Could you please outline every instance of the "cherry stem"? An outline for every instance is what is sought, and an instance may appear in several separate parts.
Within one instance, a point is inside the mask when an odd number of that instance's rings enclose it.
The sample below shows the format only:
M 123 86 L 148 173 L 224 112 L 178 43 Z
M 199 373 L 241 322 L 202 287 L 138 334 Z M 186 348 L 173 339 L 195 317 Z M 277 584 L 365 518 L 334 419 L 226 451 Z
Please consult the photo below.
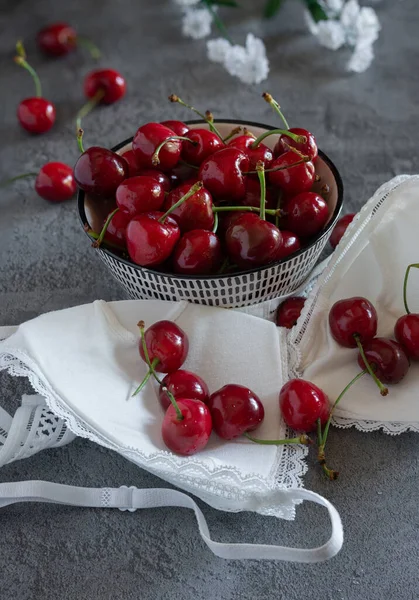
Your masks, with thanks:
M 264 170 L 264 165 L 263 161 L 258 161 L 256 167 L 260 185 L 260 218 L 265 221 L 266 215 L 266 180 Z
M 108 241 L 109 240 L 105 240 L 102 242 L 104 246 L 105 245 L 118 250 L 123 251 L 126 249 L 121 245 L 121 246 Z M 85 229 L 86 233 L 93 239 L 91 240 L 98 240 L 99 236 L 99 234 L 94 231 L 89 227 L 87 226 Z M 92 245 L 93 247 L 93 242 Z
M 214 216 L 214 225 L 212 230 L 213 231 L 211 232 L 215 234 L 217 230 L 219 222 L 218 213 L 215 213 Z
M 359 336 L 358 334 L 354 334 L 355 339 L 360 353 L 363 361 L 365 365 L 366 369 L 378 387 L 382 396 L 387 396 L 389 392 L 387 387 L 385 387 L 377 377 L 366 356 Z
M 192 143 L 195 147 L 198 143 L 186 137 L 182 136 L 170 136 L 158 145 L 156 149 L 151 158 L 152 165 L 155 166 L 159 165 L 160 163 L 159 157 L 159 153 L 162 147 L 169 142 L 177 140 L 186 141 Z
M 408 265 L 405 275 L 404 279 L 403 288 L 403 296 L 404 306 L 407 314 L 411 314 L 408 306 L 407 297 L 407 287 L 409 275 L 411 268 L 419 268 L 419 264 L 415 263 Z
M 38 75 L 34 69 L 29 64 L 26 59 L 26 53 L 22 42 L 19 40 L 16 45 L 16 49 L 17 55 L 14 59 L 15 63 L 22 67 L 30 73 L 34 81 L 36 92 L 36 97 L 40 98 L 42 95 L 42 89 L 40 80 Z
M 105 90 L 101 87 L 95 94 L 87 103 L 83 105 L 81 109 L 78 112 L 76 118 L 76 130 L 79 131 L 81 127 L 81 123 L 82 119 L 86 116 L 100 103 L 103 98 L 105 94 Z
M 101 52 L 97 46 L 89 39 L 84 37 L 78 36 L 77 37 L 77 43 L 88 50 L 90 53 L 93 59 L 98 60 L 101 56 Z
M 220 133 L 214 124 L 202 113 L 192 106 L 186 103 L 175 94 L 171 94 L 168 98 L 170 102 L 177 103 L 191 110 L 205 121 L 208 125 L 210 130 L 214 133 L 219 137 L 222 142 L 223 139 Z
M 321 424 L 321 420 L 319 417 L 317 420 L 317 439 L 319 449 L 322 443 L 322 433 Z
M 223 212 L 238 211 L 246 212 L 261 213 L 261 207 L 239 206 L 218 206 L 212 208 L 213 213 Z M 281 215 L 281 210 L 271 209 L 265 209 L 264 213 L 273 216 Z
M 277 214 L 275 217 L 275 225 L 278 229 L 279 227 L 279 220 L 281 212 L 280 208 L 282 197 L 282 191 L 280 190 L 278 194 L 276 209 L 277 210 Z
M 214 8 L 213 3 L 209 0 L 202 0 L 210 14 L 214 23 L 219 30 L 223 37 L 231 44 L 233 44 L 232 40 L 223 22 L 219 16 Z
M 278 171 L 290 169 L 292 168 L 310 161 L 310 157 L 307 156 L 302 154 L 303 158 L 295 163 L 294 163 L 290 165 L 285 165 L 268 169 L 265 169 L 265 173 Z M 243 175 L 253 174 L 258 172 L 254 170 L 255 171 L 242 172 Z
M 312 444 L 312 441 L 308 435 L 304 434 L 298 437 L 286 439 L 276 440 L 266 440 L 255 438 L 248 433 L 244 431 L 243 435 L 248 439 L 255 443 L 263 445 L 276 445 L 295 444 L 299 444 L 308 445 Z
M 262 96 L 266 102 L 268 102 L 271 106 L 277 113 L 280 117 L 283 122 L 286 129 L 289 129 L 289 125 L 282 112 L 278 103 L 272 96 L 270 93 L 264 92 Z
M 270 130 L 262 134 L 252 143 L 251 148 L 254 149 L 265 139 L 270 136 L 276 134 L 280 134 L 285 135 L 289 137 L 293 140 L 298 143 L 306 143 L 307 141 L 306 136 L 302 136 L 283 129 L 273 129 L 275 130 Z
M 153 375 L 153 371 L 154 369 L 157 365 L 159 361 L 159 359 L 158 358 L 154 358 L 151 364 L 151 367 L 144 378 L 131 397 L 138 395 L 142 390 Z
M 85 152 L 83 145 L 83 137 L 84 133 L 83 129 L 80 128 L 77 133 L 77 141 L 78 147 L 80 152 L 83 153 Z
M 242 132 L 242 128 L 243 127 L 239 126 L 230 131 L 230 132 L 223 140 L 224 143 L 228 141 L 236 135 L 237 135 Z
M 192 186 L 187 193 L 183 196 L 172 206 L 157 220 L 161 223 L 164 223 L 165 219 L 169 215 L 177 208 L 198 191 L 203 187 L 203 182 L 199 181 Z
M 106 232 L 111 221 L 113 217 L 120 209 L 118 206 L 116 209 L 111 212 L 108 216 L 100 233 L 97 239 L 92 245 L 95 248 L 99 248 L 106 234 Z
M 31 172 L 27 173 L 15 176 L 6 180 L 0 184 L 0 187 L 4 187 L 13 182 L 21 179 L 38 175 L 38 173 L 34 172 Z

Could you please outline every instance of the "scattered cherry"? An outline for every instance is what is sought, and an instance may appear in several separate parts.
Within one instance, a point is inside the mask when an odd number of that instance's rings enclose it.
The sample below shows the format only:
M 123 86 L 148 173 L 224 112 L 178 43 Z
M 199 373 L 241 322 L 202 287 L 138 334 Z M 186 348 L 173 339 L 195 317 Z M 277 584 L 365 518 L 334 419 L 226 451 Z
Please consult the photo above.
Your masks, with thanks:
M 186 334 L 175 322 L 167 320 L 163 320 L 155 323 L 148 328 L 144 334 L 144 338 L 150 361 L 155 371 L 166 373 L 171 373 L 178 370 L 182 365 L 186 359 L 189 347 L 189 342 Z M 147 363 L 143 348 L 142 341 L 140 341 L 139 346 L 140 356 Z
M 251 213 L 245 213 L 235 220 L 227 230 L 225 236 L 225 240 L 227 252 L 232 261 L 239 266 L 245 268 L 268 264 L 270 262 L 274 261 L 282 244 L 282 235 L 278 228 L 270 222 L 261 219 L 257 214 Z
M 133 262 L 141 266 L 152 266 L 160 264 L 167 260 L 172 253 L 175 246 L 180 237 L 180 230 L 175 220 L 170 216 L 165 217 L 164 224 L 159 220 L 164 216 L 164 212 L 149 212 L 139 214 L 132 218 L 127 227 L 126 232 L 126 236 L 127 248 L 129 255 Z
M 285 423 L 291 428 L 297 431 L 309 432 L 314 431 L 317 427 L 317 422 L 319 418 L 323 426 L 327 422 L 329 413 L 329 400 L 325 393 L 315 385 L 308 381 L 301 379 L 292 379 L 285 384 L 280 391 L 279 398 L 280 409 Z
M 224 144 L 216 134 L 206 129 L 193 129 L 188 131 L 187 136 L 195 144 L 187 143 L 183 144 L 182 153 L 182 159 L 188 163 L 195 166 L 200 166 L 204 160 L 225 146 Z
M 362 297 L 352 297 L 352 298 L 340 300 L 333 305 L 329 313 L 329 323 L 331 332 L 334 339 L 342 346 L 352 348 L 357 347 L 357 338 L 363 344 L 373 339 L 377 332 L 377 313 L 371 302 Z
M 315 180 L 315 168 L 313 162 L 304 162 L 297 164 L 301 159 L 298 154 L 292 151 L 288 151 L 278 157 L 271 165 L 271 169 L 279 168 L 283 170 L 270 171 L 268 177 L 271 184 L 278 186 L 285 192 L 289 194 L 298 194 L 310 190 Z
M 408 357 L 402 347 L 399 343 L 389 339 L 377 337 L 363 344 L 363 349 L 368 361 L 374 372 L 381 382 L 389 384 L 395 384 L 400 382 L 407 373 L 410 365 Z M 365 369 L 366 365 L 360 353 L 358 356 L 358 363 L 361 368 Z
M 337 222 L 334 228 L 330 237 L 329 242 L 334 250 L 338 244 L 346 231 L 349 225 L 352 221 L 356 215 L 351 213 L 343 216 Z
M 35 185 L 35 189 L 39 196 L 46 200 L 53 202 L 62 202 L 71 198 L 76 193 L 76 184 L 72 168 L 65 164 L 60 162 L 51 162 L 45 164 L 40 170 L 36 178 Z
M 128 165 L 124 158 L 112 151 L 101 147 L 93 146 L 84 151 L 79 158 L 74 168 L 74 177 L 79 187 L 86 192 L 95 196 L 100 196 L 106 198 L 110 197 L 114 195 L 118 187 L 128 176 Z
M 201 229 L 212 230 L 214 223 L 214 215 L 212 210 L 213 204 L 211 195 L 205 188 L 201 188 L 171 212 L 171 215 L 178 223 L 182 233 L 195 229 Z M 167 211 L 179 201 L 191 188 L 191 183 L 185 183 L 171 191 L 166 198 L 163 205 L 163 210 Z
M 189 132 L 190 131 L 188 126 L 184 123 L 180 121 L 176 120 L 167 120 L 160 123 L 173 131 L 177 136 L 186 136 Z
M 92 42 L 78 36 L 76 30 L 68 24 L 63 22 L 58 22 L 49 25 L 40 30 L 37 36 L 37 42 L 40 49 L 46 54 L 57 57 L 65 55 L 74 50 L 80 43 L 86 46 L 90 51 L 94 58 L 100 58 L 100 52 Z
M 113 69 L 101 69 L 90 72 L 85 78 L 84 83 L 84 90 L 85 96 L 89 99 L 97 98 L 100 93 L 100 99 L 97 101 L 104 104 L 111 104 L 121 99 L 126 94 L 126 82 L 123 76 L 117 71 Z
M 281 260 L 296 252 L 301 249 L 301 244 L 299 238 L 292 232 L 285 230 L 281 230 L 282 240 L 282 244 L 279 249 L 275 257 L 275 260 Z
M 172 451 L 180 455 L 189 456 L 201 450 L 206 446 L 212 431 L 212 422 L 210 412 L 205 404 L 198 400 L 186 398 L 178 398 L 177 403 L 183 419 L 180 419 L 173 405 L 170 405 L 165 414 L 162 425 L 162 435 L 165 445 Z
M 402 346 L 408 356 L 409 357 L 414 360 L 419 360 L 419 314 L 414 313 L 410 313 L 400 317 L 397 321 L 395 327 L 394 332 L 396 339 Z
M 208 386 L 201 377 L 190 371 L 180 369 L 165 376 L 159 389 L 159 399 L 162 406 L 165 410 L 171 405 L 171 401 L 166 391 L 167 389 L 176 399 L 181 398 L 186 398 L 198 400 L 206 404 L 209 398 L 209 393 Z
M 233 384 L 228 384 L 215 392 L 209 398 L 208 405 L 211 415 L 213 423 L 213 428 L 217 435 L 224 439 L 230 440 L 238 437 L 242 435 L 246 432 L 253 431 L 260 425 L 264 418 L 264 410 L 263 405 L 258 396 L 249 389 L 241 385 Z
M 132 215 L 152 211 L 157 211 L 162 208 L 165 198 L 164 189 L 155 177 L 141 175 L 141 176 L 132 177 L 124 180 L 118 187 L 116 191 L 116 203 L 119 208 L 128 212 Z
M 312 161 L 318 156 L 318 147 L 315 138 L 312 133 L 305 129 L 301 128 L 290 128 L 289 131 L 299 136 L 305 137 L 307 141 L 305 142 L 298 142 L 286 135 L 281 135 L 274 149 L 273 153 L 276 158 L 284 153 L 289 151 L 289 147 L 292 147 L 296 149 L 302 154 L 308 156 Z
M 278 307 L 276 315 L 276 324 L 281 327 L 286 327 L 284 328 L 290 329 L 295 326 L 303 308 L 305 303 L 305 298 L 299 297 L 290 297 L 283 301 Z
M 229 147 L 220 150 L 206 159 L 201 165 L 199 172 L 199 177 L 203 182 L 205 187 L 215 198 L 224 200 L 228 198 L 234 201 L 238 201 L 244 198 L 246 192 L 245 183 L 245 177 L 243 173 L 247 171 L 249 166 L 249 157 L 241 151 L 235 148 Z
M 195 275 L 206 275 L 216 273 L 221 267 L 223 260 L 223 256 L 221 243 L 216 234 L 207 230 L 195 229 L 184 234 L 178 242 L 173 254 L 172 265 L 175 273 Z
M 324 227 L 329 217 L 329 210 L 326 202 L 321 196 L 312 192 L 303 192 L 287 201 L 285 211 L 285 227 L 290 230 L 300 237 L 309 238 L 319 233 Z
M 174 137 L 175 133 L 167 127 L 159 123 L 150 122 L 140 127 L 133 138 L 132 147 L 137 158 L 138 163 L 144 167 L 150 168 L 155 166 L 154 161 L 155 153 L 159 146 L 164 143 L 159 152 L 158 157 L 159 162 L 157 167 L 163 172 L 168 171 L 177 165 L 180 159 L 182 147 L 182 141 L 178 139 L 169 139 Z

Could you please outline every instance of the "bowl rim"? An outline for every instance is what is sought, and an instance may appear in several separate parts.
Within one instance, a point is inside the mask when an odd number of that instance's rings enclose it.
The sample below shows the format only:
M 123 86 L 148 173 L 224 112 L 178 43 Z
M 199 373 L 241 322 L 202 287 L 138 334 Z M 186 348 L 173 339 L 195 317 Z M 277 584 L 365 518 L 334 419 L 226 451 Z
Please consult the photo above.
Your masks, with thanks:
M 215 274 L 207 275 L 192 275 L 186 274 L 166 273 L 146 267 L 138 265 L 131 261 L 119 256 L 106 248 L 100 247 L 100 251 L 108 255 L 112 258 L 130 267 L 140 271 L 144 270 L 160 277 L 164 276 L 179 279 L 204 280 L 233 278 L 260 272 L 284 264 L 288 261 L 293 260 L 311 248 L 331 232 L 339 217 L 343 206 L 344 194 L 344 189 L 342 179 L 336 166 L 324 152 L 318 149 L 318 154 L 331 170 L 336 182 L 337 188 L 337 200 L 335 208 L 329 223 L 320 236 L 314 239 L 307 245 L 296 252 L 278 261 L 265 265 L 232 273 Z M 86 229 L 89 225 L 86 214 L 84 204 L 85 192 L 78 187 L 77 198 L 77 205 L 79 217 L 85 233 L 90 240 L 92 239 Z M 220 118 L 214 119 L 214 123 L 225 123 L 235 125 L 251 126 L 261 128 L 267 130 L 275 130 L 277 127 L 253 121 L 233 119 L 225 119 Z M 131 142 L 132 142 L 134 135 L 112 147 L 111 151 L 116 152 Z M 186 125 L 205 124 L 207 123 L 201 119 L 183 121 Z

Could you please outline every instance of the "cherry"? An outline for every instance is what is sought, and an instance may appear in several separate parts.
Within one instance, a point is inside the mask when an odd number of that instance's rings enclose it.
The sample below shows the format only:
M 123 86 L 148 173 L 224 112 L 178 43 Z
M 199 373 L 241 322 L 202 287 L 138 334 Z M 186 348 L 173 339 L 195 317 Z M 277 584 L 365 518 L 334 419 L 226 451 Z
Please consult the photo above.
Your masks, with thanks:
M 126 82 L 123 76 L 118 71 L 111 69 L 101 69 L 90 72 L 85 78 L 84 83 L 84 92 L 87 98 L 92 99 L 100 97 L 98 101 L 104 104 L 112 104 L 120 99 L 125 95 L 126 89 Z
M 155 323 L 148 328 L 144 334 L 144 338 L 150 362 L 156 372 L 171 373 L 178 370 L 182 365 L 186 359 L 189 348 L 189 342 L 186 334 L 175 322 L 167 320 L 163 320 Z M 142 359 L 147 362 L 144 352 L 142 339 L 139 344 L 139 350 Z
M 167 176 L 170 182 L 170 189 L 174 189 L 184 183 L 188 182 L 192 182 L 194 183 L 199 180 L 199 178 L 195 169 L 189 166 L 184 163 L 180 163 L 168 172 L 167 171 Z
M 216 134 L 206 129 L 193 129 L 188 131 L 187 136 L 191 141 L 195 142 L 195 144 L 185 143 L 182 149 L 182 157 L 186 162 L 195 166 L 201 165 L 204 160 L 225 146 L 224 144 Z
M 107 227 L 104 239 L 112 244 L 114 244 L 123 248 L 126 244 L 126 229 L 129 223 L 133 216 L 128 212 L 123 210 L 117 210 L 111 218 Z M 109 218 L 110 214 L 105 221 Z
M 297 236 L 292 232 L 284 230 L 281 230 L 282 238 L 282 244 L 279 249 L 276 255 L 275 260 L 281 260 L 292 254 L 296 252 L 301 248 L 301 244 Z
M 323 228 L 329 217 L 329 212 L 327 204 L 321 196 L 312 192 L 303 192 L 287 201 L 285 212 L 285 222 L 286 228 L 290 230 L 299 236 L 305 238 L 311 237 L 319 233 Z
M 239 211 L 232 211 L 230 212 L 224 212 L 218 213 L 218 217 L 219 221 L 217 231 L 218 235 L 224 236 L 229 227 L 238 219 L 244 214 Z
M 100 58 L 100 52 L 93 43 L 88 40 L 78 36 L 74 28 L 66 23 L 58 22 L 49 25 L 40 30 L 37 36 L 37 43 L 41 50 L 46 54 L 53 56 L 62 56 L 74 50 L 78 44 L 85 45 L 90 51 L 94 58 Z
M 152 211 L 157 211 L 161 209 L 163 205 L 165 197 L 164 190 L 156 178 L 142 175 L 125 179 L 118 187 L 116 191 L 116 203 L 119 208 L 128 212 L 132 215 Z
M 127 227 L 126 232 L 126 236 L 127 248 L 129 255 L 133 262 L 141 266 L 153 266 L 163 263 L 171 254 L 180 236 L 180 230 L 175 220 L 169 216 L 166 217 L 163 223 L 159 221 L 165 214 L 161 212 L 151 212 L 147 213 L 142 213 L 132 218 Z
M 186 136 L 189 132 L 190 131 L 188 126 L 184 123 L 180 121 L 176 120 L 167 120 L 160 123 L 173 131 L 177 136 Z
M 329 413 L 329 400 L 325 393 L 315 385 L 308 381 L 301 379 L 292 379 L 285 384 L 280 391 L 279 398 L 280 409 L 285 423 L 291 428 L 298 431 L 302 431 L 307 433 L 313 431 L 317 428 L 317 421 L 319 418 L 322 425 L 327 422 Z
M 249 389 L 241 385 L 233 384 L 228 384 L 215 392 L 209 397 L 208 405 L 211 415 L 213 423 L 213 428 L 219 437 L 229 440 L 236 438 L 242 435 L 246 432 L 255 430 L 260 425 L 264 418 L 264 408 L 262 403 L 258 396 Z
M 366 357 L 376 376 L 384 383 L 393 384 L 399 383 L 407 373 L 410 365 L 409 360 L 401 345 L 393 340 L 377 337 L 365 343 L 363 348 Z M 358 363 L 361 368 L 365 369 L 366 365 L 360 353 L 358 356 Z
M 277 157 L 288 151 L 290 146 L 296 149 L 302 154 L 308 156 L 312 161 L 318 156 L 318 147 L 315 138 L 312 133 L 305 129 L 301 128 L 290 128 L 289 131 L 299 136 L 305 137 L 307 141 L 305 142 L 298 142 L 286 135 L 282 135 L 275 146 L 273 154 Z
M 183 419 L 180 419 L 173 405 L 169 406 L 164 417 L 162 425 L 162 435 L 164 443 L 171 451 L 184 456 L 189 456 L 201 450 L 206 446 L 212 431 L 212 424 L 210 412 L 205 404 L 201 401 L 187 398 L 178 398 L 177 403 Z
M 221 242 L 215 233 L 207 230 L 195 229 L 184 234 L 180 239 L 174 251 L 173 258 L 173 269 L 175 273 L 189 274 L 194 275 L 205 275 L 217 272 L 220 268 L 223 261 L 223 256 Z
M 195 229 L 204 229 L 211 230 L 214 225 L 214 215 L 212 210 L 213 204 L 211 195 L 205 188 L 201 188 L 171 212 L 171 215 L 178 223 L 182 233 Z M 179 201 L 191 188 L 191 183 L 185 183 L 171 191 L 164 201 L 163 210 L 167 211 Z
M 243 173 L 247 171 L 249 166 L 249 157 L 243 152 L 235 148 L 228 147 L 220 150 L 206 159 L 201 165 L 199 172 L 199 177 L 203 182 L 205 188 L 217 199 L 227 199 L 237 201 L 241 200 L 245 195 L 246 191 L 245 184 L 245 177 Z
M 140 169 L 137 173 L 138 176 L 149 176 L 155 178 L 162 187 L 165 192 L 169 192 L 171 188 L 171 183 L 169 177 L 161 171 L 154 169 Z
M 329 323 L 332 336 L 341 346 L 352 348 L 357 346 L 357 340 L 363 344 L 373 339 L 377 332 L 377 313 L 371 302 L 362 297 L 353 297 L 338 301 L 331 307 L 329 314 Z
M 302 162 L 298 164 L 299 160 L 303 161 L 305 159 L 299 159 L 299 155 L 292 151 L 287 151 L 272 162 L 270 169 L 279 168 L 283 170 L 269 171 L 269 181 L 274 185 L 278 186 L 287 193 L 292 194 L 298 194 L 310 190 L 315 180 L 315 168 L 313 162 Z
M 248 206 L 259 207 L 260 205 L 261 190 L 259 181 L 250 177 L 246 177 L 245 182 L 245 196 L 241 199 L 240 204 L 244 206 Z M 271 209 L 275 209 L 277 204 L 276 196 L 278 195 L 273 189 L 268 187 L 266 190 L 266 208 Z
M 334 228 L 330 237 L 329 242 L 334 250 L 338 244 L 346 231 L 347 228 L 356 215 L 351 213 L 343 216 L 337 222 Z
M 176 135 L 173 131 L 162 124 L 151 122 L 140 127 L 133 138 L 132 147 L 140 165 L 149 168 L 156 166 L 155 161 L 155 154 L 161 144 L 165 144 L 160 149 L 158 156 L 158 165 L 160 170 L 164 171 L 168 171 L 177 165 L 180 159 L 182 145 L 182 141 L 178 139 L 171 139 Z
M 139 174 L 139 166 L 138 166 L 134 151 L 132 149 L 123 153 L 121 156 L 127 161 L 129 170 L 129 177 L 134 177 Z
M 273 161 L 273 155 L 272 150 L 262 143 L 259 143 L 256 147 L 252 147 L 256 140 L 251 135 L 242 135 L 232 139 L 228 144 L 228 147 L 234 147 L 244 152 L 249 158 L 249 171 L 254 171 L 258 162 L 262 161 L 265 169 L 269 169 Z
M 186 398 L 198 400 L 206 404 L 209 398 L 209 392 L 208 387 L 204 380 L 196 374 L 186 370 L 179 369 L 165 376 L 159 389 L 159 399 L 162 406 L 165 410 L 171 405 L 171 401 L 166 391 L 167 389 L 176 399 L 181 398 Z
M 114 195 L 118 187 L 128 176 L 128 165 L 124 158 L 112 151 L 104 148 L 93 146 L 84 151 L 79 158 L 74 168 L 74 177 L 79 187 L 86 192 L 95 196 L 110 197 Z
M 305 298 L 299 297 L 290 297 L 283 301 L 278 307 L 276 315 L 276 324 L 281 327 L 286 327 L 284 328 L 290 329 L 295 326 L 303 308 L 305 303 Z
M 38 174 L 35 183 L 35 189 L 39 196 L 46 200 L 53 202 L 61 202 L 69 199 L 76 193 L 76 182 L 75 182 L 72 168 L 65 164 L 60 162 L 51 162 L 43 165 Z
M 245 213 L 235 220 L 226 232 L 225 241 L 228 254 L 232 261 L 242 268 L 265 265 L 274 260 L 282 243 L 282 235 L 278 228 L 273 224 L 261 219 L 259 216 L 253 213 Z
M 397 321 L 394 329 L 394 333 L 397 340 L 402 346 L 408 356 L 414 360 L 419 360 L 419 314 L 412 313 L 401 316 Z

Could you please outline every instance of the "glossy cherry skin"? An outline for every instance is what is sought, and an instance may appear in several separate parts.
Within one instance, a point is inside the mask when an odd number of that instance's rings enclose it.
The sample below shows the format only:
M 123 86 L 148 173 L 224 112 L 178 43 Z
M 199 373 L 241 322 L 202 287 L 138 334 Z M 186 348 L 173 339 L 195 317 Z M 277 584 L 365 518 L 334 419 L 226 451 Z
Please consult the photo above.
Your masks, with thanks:
M 186 398 L 180 398 L 177 402 L 178 406 L 182 413 L 183 419 L 179 420 L 175 408 L 171 405 L 167 410 L 162 423 L 162 435 L 164 443 L 171 451 L 184 456 L 190 456 L 201 450 L 206 446 L 212 431 L 212 422 L 210 413 L 206 405 L 202 401 Z
M 228 254 L 232 261 L 239 266 L 246 268 L 264 265 L 268 264 L 274 260 L 282 243 L 282 235 L 278 228 L 273 224 L 263 220 L 255 213 L 245 213 L 241 217 L 236 219 L 226 232 L 225 238 L 225 242 Z
M 337 301 L 331 308 L 329 314 L 329 324 L 332 336 L 341 346 L 352 348 L 357 346 L 355 335 L 359 336 L 360 341 L 364 344 L 374 338 L 377 332 L 377 313 L 371 302 L 362 297 L 353 297 Z
M 134 177 L 139 174 L 140 167 L 138 166 L 135 154 L 132 149 L 125 152 L 121 155 L 126 161 L 128 163 L 129 173 L 129 177 Z
M 410 365 L 408 357 L 402 347 L 399 343 L 389 339 L 376 337 L 363 345 L 365 354 L 370 365 L 381 382 L 388 384 L 395 384 L 400 382 L 407 373 Z M 365 369 L 365 364 L 359 352 L 358 357 L 358 363 L 361 369 Z
M 184 234 L 180 239 L 174 251 L 172 261 L 173 269 L 175 273 L 195 275 L 206 275 L 216 273 L 221 267 L 223 260 L 223 255 L 221 242 L 215 233 L 207 230 L 195 229 Z
M 190 167 L 185 164 L 180 163 L 177 165 L 166 174 L 169 179 L 171 188 L 169 189 L 174 189 L 186 182 L 190 183 L 192 185 L 198 181 L 199 181 L 198 172 L 194 168 Z
M 315 168 L 313 162 L 308 162 L 293 166 L 301 159 L 298 155 L 292 151 L 288 151 L 281 155 L 271 163 L 271 168 L 284 167 L 290 167 L 283 170 L 272 171 L 268 173 L 268 178 L 271 184 L 278 186 L 284 191 L 289 194 L 294 195 L 310 190 L 315 180 Z
M 402 346 L 409 357 L 414 360 L 419 360 L 419 314 L 412 313 L 401 316 L 397 321 L 394 330 L 394 332 L 396 339 Z
M 151 364 L 155 359 L 159 359 L 156 367 L 155 365 L 155 372 L 171 373 L 178 370 L 182 365 L 186 359 L 189 348 L 189 341 L 186 334 L 175 322 L 167 320 L 163 320 L 155 323 L 148 328 L 145 332 L 145 341 Z M 140 356 L 146 363 L 144 354 L 141 339 L 139 345 Z
M 105 241 L 107 241 L 123 248 L 126 246 L 126 229 L 129 223 L 132 218 L 132 215 L 126 211 L 122 210 L 118 210 L 114 215 L 108 225 L 105 235 Z
M 35 189 L 39 196 L 46 200 L 53 202 L 61 202 L 69 199 L 74 196 L 77 187 L 75 182 L 72 168 L 65 164 L 60 162 L 51 162 L 46 164 L 40 169 L 35 182 Z
M 261 188 L 259 180 L 247 177 L 245 179 L 245 194 L 244 198 L 239 203 L 244 206 L 260 207 L 260 200 Z M 273 189 L 267 186 L 266 191 L 266 208 L 271 209 L 276 209 L 278 192 L 276 194 Z
M 162 187 L 165 192 L 169 192 L 171 188 L 171 183 L 169 177 L 161 171 L 154 169 L 140 169 L 137 173 L 138 176 L 148 176 L 152 177 L 157 180 Z
M 186 136 L 187 133 L 188 135 L 189 130 L 188 126 L 184 123 L 180 121 L 176 120 L 167 120 L 160 123 L 172 130 L 175 134 L 175 135 L 182 136 Z
M 296 142 L 286 135 L 281 135 L 274 149 L 274 156 L 277 157 L 289 150 L 288 146 L 294 147 L 306 156 L 313 160 L 318 156 L 318 147 L 315 138 L 312 133 L 305 129 L 301 128 L 290 128 L 289 131 L 297 135 L 306 137 L 307 141 L 303 143 Z
M 56 110 L 54 104 L 42 97 L 31 97 L 33 98 L 28 98 L 19 103 L 17 111 L 17 115 L 20 125 L 27 131 L 33 134 L 39 134 L 47 132 L 54 125 L 56 117 Z
M 203 229 L 212 230 L 214 223 L 214 215 L 212 210 L 213 204 L 211 195 L 205 188 L 201 188 L 174 210 L 171 215 L 178 223 L 182 233 L 195 229 Z M 191 186 L 188 182 L 171 191 L 164 201 L 163 210 L 166 211 L 182 198 L 189 191 Z
M 199 171 L 199 177 L 203 182 L 206 189 L 217 199 L 233 201 L 240 201 L 245 195 L 246 189 L 244 172 L 248 171 L 249 165 L 249 157 L 243 152 L 235 148 L 229 147 L 220 150 L 206 159 L 202 164 Z
M 180 230 L 175 220 L 168 216 L 162 224 L 157 220 L 165 214 L 161 212 L 140 213 L 133 217 L 129 223 L 126 230 L 126 238 L 128 254 L 133 262 L 141 266 L 151 266 L 158 265 L 166 261 L 171 254 L 180 237 Z
M 251 148 L 255 140 L 252 136 L 242 135 L 232 139 L 228 144 L 228 147 L 234 147 L 244 152 L 249 158 L 249 166 L 248 170 L 252 171 L 256 170 L 256 166 L 259 161 L 262 161 L 265 169 L 269 169 L 273 161 L 273 155 L 272 150 L 262 143 L 259 143 L 256 148 Z
M 282 244 L 279 249 L 275 257 L 275 260 L 281 260 L 294 253 L 301 249 L 301 244 L 299 238 L 292 232 L 285 230 L 281 230 L 282 240 Z
M 308 432 L 316 430 L 317 426 L 317 420 L 320 419 L 323 426 L 327 422 L 329 414 L 329 400 L 325 393 L 315 385 L 308 381 L 301 379 L 292 379 L 285 384 L 282 388 L 279 395 L 279 402 L 281 413 L 286 424 L 291 428 L 297 431 Z
M 214 392 L 209 398 L 208 405 L 211 415 L 213 424 L 213 428 L 219 437 L 228 440 L 234 439 L 248 432 L 255 430 L 262 422 L 264 418 L 264 408 L 262 403 L 258 396 L 249 389 L 241 385 L 229 384 Z
M 355 217 L 355 214 L 347 214 L 340 218 L 337 222 L 334 228 L 330 237 L 329 242 L 334 250 L 338 244 L 346 231 L 349 225 Z
M 223 238 L 226 232 L 233 223 L 243 215 L 243 213 L 239 211 L 233 211 L 229 212 L 220 212 L 218 216 L 219 220 L 217 231 L 217 234 Z
M 58 22 L 49 25 L 40 30 L 37 36 L 37 43 L 40 49 L 46 54 L 53 56 L 61 56 L 70 52 L 76 48 L 77 44 L 77 33 L 68 23 Z
M 118 71 L 111 69 L 102 69 L 90 72 L 85 78 L 84 83 L 84 92 L 86 97 L 90 99 L 94 97 L 99 90 L 104 90 L 104 95 L 99 102 L 104 104 L 111 104 L 121 99 L 126 94 L 126 82 L 123 76 Z
M 312 192 L 303 192 L 287 201 L 286 208 L 285 224 L 286 228 L 302 238 L 309 238 L 314 236 L 320 232 L 324 227 L 329 217 L 329 210 L 326 202 L 321 196 Z
M 99 147 L 90 147 L 80 156 L 74 168 L 74 177 L 79 187 L 86 192 L 96 196 L 109 197 L 114 195 L 118 187 L 128 176 L 128 164 L 123 157 L 110 150 Z
M 116 203 L 119 208 L 128 212 L 132 215 L 147 212 L 160 210 L 163 205 L 165 197 L 164 190 L 156 178 L 142 175 L 125 179 L 118 187 L 116 191 Z
M 188 139 L 192 140 L 196 144 L 189 143 L 185 141 L 182 148 L 182 159 L 188 163 L 196 166 L 200 166 L 204 160 L 219 150 L 225 147 L 225 145 L 216 134 L 206 129 L 193 129 L 188 131 L 187 135 Z
M 164 388 L 168 389 L 176 399 L 181 398 L 188 398 L 201 401 L 206 404 L 209 398 L 209 390 L 207 385 L 203 379 L 194 373 L 186 370 L 179 369 L 165 376 L 159 389 L 159 401 L 165 411 L 171 404 L 171 402 Z
M 281 327 L 286 327 L 284 328 L 290 329 L 295 326 L 303 308 L 305 303 L 305 298 L 299 297 L 290 297 L 281 303 L 278 307 L 276 315 L 276 324 Z
M 175 136 L 175 132 L 161 124 L 151 122 L 140 127 L 133 138 L 132 147 L 136 155 L 138 163 L 144 167 L 151 168 L 155 166 L 152 159 L 157 147 L 164 141 L 171 137 Z M 179 140 L 171 140 L 160 148 L 158 169 L 164 172 L 169 171 L 175 167 L 180 159 L 182 147 L 182 142 Z

